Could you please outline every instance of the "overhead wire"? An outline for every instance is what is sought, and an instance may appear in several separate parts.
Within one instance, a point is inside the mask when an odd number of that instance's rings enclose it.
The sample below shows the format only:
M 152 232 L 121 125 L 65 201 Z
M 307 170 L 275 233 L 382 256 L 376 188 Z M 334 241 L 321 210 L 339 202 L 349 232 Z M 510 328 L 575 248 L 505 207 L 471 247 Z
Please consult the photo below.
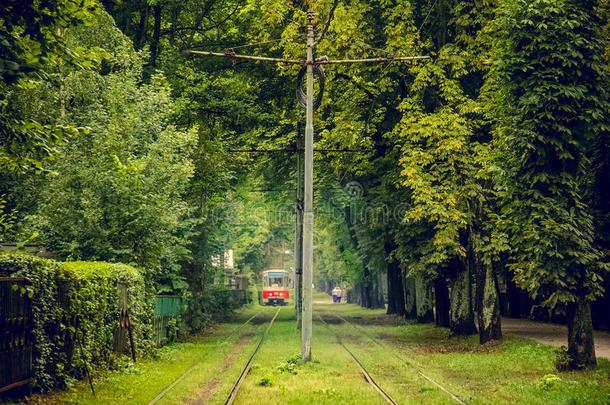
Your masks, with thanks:
M 380 74 L 374 81 L 372 85 L 374 86 L 388 74 L 391 61 L 388 61 L 382 69 Z M 366 114 L 368 117 L 371 113 L 381 93 L 377 93 L 374 98 L 370 101 L 368 110 Z M 344 99 L 351 99 L 352 94 L 356 91 L 357 87 L 353 82 L 349 91 L 344 93 Z M 361 40 L 356 41 L 360 43 L 373 50 L 380 51 L 390 54 L 393 54 L 386 50 L 378 48 L 373 47 Z M 343 181 L 350 170 L 344 170 L 339 182 Z M 353 160 L 350 165 L 350 169 L 354 167 L 357 164 L 357 160 Z M 366 134 L 367 133 L 368 119 L 367 117 L 367 121 L 364 130 L 362 131 Z M 363 149 L 363 151 L 371 151 L 374 149 Z
M 432 11 L 436 5 L 438 1 L 439 0 L 435 0 L 434 2 L 428 11 L 417 32 L 419 38 L 419 32 L 420 34 L 421 30 L 426 22 Z
M 268 40 L 254 43 L 242 44 L 244 45 L 230 46 L 226 48 L 232 49 L 236 49 L 252 47 L 266 44 L 275 43 L 280 41 L 284 38 L 278 38 L 280 39 L 276 39 Z
M 333 18 L 335 10 L 337 7 L 339 2 L 338 0 L 334 0 L 333 4 L 329 13 L 329 15 L 326 23 L 318 38 L 315 40 L 314 45 L 315 46 L 324 38 L 329 28 Z
M 389 55 L 394 55 L 394 53 L 389 51 L 388 50 L 374 47 L 365 42 L 361 40 L 356 40 L 356 42 L 357 42 L 372 50 L 379 51 L 383 52 Z

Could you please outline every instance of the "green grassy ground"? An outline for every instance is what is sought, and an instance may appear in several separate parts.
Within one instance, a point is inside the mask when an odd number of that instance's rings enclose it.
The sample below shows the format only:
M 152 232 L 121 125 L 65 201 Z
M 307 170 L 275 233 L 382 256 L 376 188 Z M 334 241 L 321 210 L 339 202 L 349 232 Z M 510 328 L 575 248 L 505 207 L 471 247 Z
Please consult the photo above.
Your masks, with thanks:
M 210 388 L 223 370 L 228 359 L 243 364 L 263 331 L 264 324 L 242 326 L 243 322 L 262 309 L 257 305 L 241 311 L 232 322 L 220 324 L 204 335 L 192 337 L 189 342 L 172 344 L 158 350 L 156 358 L 139 360 L 136 364 L 128 363 L 119 370 L 110 372 L 94 380 L 95 398 L 92 394 L 88 385 L 85 381 L 78 382 L 71 390 L 52 394 L 35 396 L 31 402 L 46 404 L 64 403 L 85 404 L 146 404 L 186 371 L 194 367 L 174 389 L 170 390 L 158 404 L 183 403 L 198 399 L 202 393 Z
M 418 403 L 408 394 L 414 391 L 441 390 L 434 386 L 413 386 L 407 383 L 414 367 L 418 369 L 466 402 L 476 404 L 610 404 L 610 362 L 604 359 L 598 359 L 598 369 L 580 372 L 558 373 L 553 366 L 554 355 L 553 348 L 539 344 L 533 340 L 507 336 L 498 344 L 482 346 L 478 344 L 478 335 L 467 338 L 448 338 L 448 330 L 430 325 L 411 324 L 402 320 L 389 318 L 380 311 L 369 311 L 349 305 L 341 305 L 325 309 L 318 305 L 318 311 L 325 311 L 331 317 L 338 315 L 354 324 L 340 323 L 343 333 L 353 339 L 350 347 L 363 362 L 373 377 L 379 376 L 383 387 L 401 403 Z M 424 398 L 419 403 L 438 403 Z M 381 341 L 381 345 L 373 343 L 371 337 Z M 555 374 L 560 380 L 555 380 L 549 374 Z
M 282 404 L 384 404 L 384 400 L 364 379 L 358 367 L 347 352 L 338 344 L 336 334 L 340 335 L 344 344 L 357 356 L 372 376 L 399 404 L 446 404 L 455 403 L 448 394 L 419 374 L 418 370 L 466 402 L 476 404 L 610 404 L 610 362 L 600 358 L 597 370 L 558 374 L 553 367 L 554 350 L 528 339 L 506 337 L 500 344 L 479 346 L 476 338 L 449 338 L 446 330 L 429 325 L 411 324 L 398 318 L 385 316 L 383 311 L 366 310 L 354 305 L 332 305 L 328 296 L 317 294 L 315 298 L 314 317 L 313 362 L 306 364 L 298 362 L 292 367 L 291 360 L 300 353 L 300 336 L 295 327 L 295 314 L 291 306 L 283 307 L 236 399 L 237 404 L 277 403 Z M 241 311 L 234 321 L 220 325 L 206 335 L 193 338 L 190 342 L 171 345 L 160 350 L 158 358 L 145 360 L 98 378 L 95 382 L 97 396 L 93 398 L 84 382 L 79 383 L 70 391 L 34 398 L 37 403 L 115 403 L 146 404 L 186 370 L 194 366 L 193 370 L 161 400 L 158 404 L 202 403 L 220 404 L 224 402 L 241 370 L 266 327 L 266 323 L 250 324 L 236 331 L 237 327 L 262 307 L 254 306 Z M 261 308 L 266 319 L 270 319 L 276 308 Z M 559 379 L 544 376 L 554 373 Z M 324 325 L 318 317 L 323 318 L 329 325 Z

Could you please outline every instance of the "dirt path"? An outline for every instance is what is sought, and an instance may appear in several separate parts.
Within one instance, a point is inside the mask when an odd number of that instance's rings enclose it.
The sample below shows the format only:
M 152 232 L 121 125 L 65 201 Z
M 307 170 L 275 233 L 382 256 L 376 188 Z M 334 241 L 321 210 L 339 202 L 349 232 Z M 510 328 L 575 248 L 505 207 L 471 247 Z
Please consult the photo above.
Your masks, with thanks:
M 502 318 L 502 329 L 503 333 L 532 338 L 544 344 L 555 346 L 567 345 L 567 326 L 547 323 L 537 322 L 525 319 L 507 318 Z M 595 343 L 595 349 L 597 357 L 603 357 L 610 360 L 610 334 L 605 332 L 595 331 L 594 335 Z
M 230 351 L 226 356 L 223 362 L 223 366 L 216 377 L 199 390 L 200 393 L 198 397 L 194 399 L 189 403 L 192 405 L 206 404 L 214 394 L 221 381 L 220 378 L 231 366 L 235 361 L 237 356 L 245 345 L 249 343 L 251 339 L 255 336 L 253 333 L 242 335 L 240 338 L 233 346 Z

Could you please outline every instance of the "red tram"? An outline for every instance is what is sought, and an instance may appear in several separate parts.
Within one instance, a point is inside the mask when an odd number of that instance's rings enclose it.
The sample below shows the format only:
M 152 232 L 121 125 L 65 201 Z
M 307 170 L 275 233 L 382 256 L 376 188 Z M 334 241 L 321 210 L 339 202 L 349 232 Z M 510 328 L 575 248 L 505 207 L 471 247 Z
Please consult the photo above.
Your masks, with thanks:
M 279 269 L 272 269 L 262 272 L 262 282 L 263 286 L 262 291 L 263 305 L 286 305 L 289 298 L 289 291 L 288 287 L 289 281 L 289 277 L 286 271 Z

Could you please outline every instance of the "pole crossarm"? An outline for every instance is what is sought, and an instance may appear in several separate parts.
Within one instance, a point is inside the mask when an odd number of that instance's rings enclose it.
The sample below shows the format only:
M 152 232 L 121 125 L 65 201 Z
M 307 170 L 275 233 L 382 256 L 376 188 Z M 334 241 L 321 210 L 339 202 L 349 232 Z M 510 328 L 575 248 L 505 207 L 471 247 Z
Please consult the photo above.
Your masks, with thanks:
M 229 153 L 296 153 L 303 152 L 305 149 L 230 149 L 226 151 Z M 314 149 L 313 153 L 346 153 L 369 152 L 373 152 L 375 149 Z
M 306 92 L 299 87 L 297 91 L 297 98 L 306 111 L 304 144 L 291 149 L 237 149 L 229 150 L 230 153 L 298 153 L 297 178 L 297 200 L 296 204 L 297 220 L 295 231 L 295 268 L 298 277 L 298 270 L 302 268 L 301 277 L 296 282 L 302 286 L 296 297 L 303 303 L 297 303 L 297 312 L 301 312 L 300 320 L 301 324 L 301 357 L 304 362 L 309 362 L 312 358 L 312 304 L 314 212 L 313 207 L 313 175 L 314 153 L 330 153 L 339 152 L 352 153 L 360 151 L 352 149 L 322 149 L 314 150 L 314 136 L 313 117 L 315 108 L 320 104 L 324 86 L 324 75 L 320 65 L 364 63 L 405 62 L 429 59 L 429 56 L 410 56 L 330 60 L 326 56 L 315 59 L 314 54 L 314 49 L 327 30 L 339 0 L 334 0 L 334 4 L 329 17 L 329 21 L 317 41 L 315 40 L 313 22 L 315 14 L 311 9 L 307 13 L 307 27 L 306 60 L 268 57 L 236 54 L 233 49 L 229 48 L 221 52 L 185 50 L 186 53 L 205 56 L 211 56 L 288 64 L 302 65 L 298 81 L 300 87 L 303 76 L 305 76 Z M 314 103 L 314 72 L 318 78 L 320 91 Z M 303 171 L 301 173 L 300 154 L 304 151 Z M 303 177 L 303 188 L 300 182 Z
M 304 65 L 308 64 L 307 60 L 278 58 L 258 56 L 237 54 L 230 52 L 216 52 L 191 50 L 189 49 L 184 52 L 197 55 L 212 56 L 263 61 L 279 63 Z M 335 60 L 323 59 L 319 59 L 309 62 L 315 65 L 345 64 L 352 63 L 373 63 L 384 62 L 407 61 L 425 60 L 431 58 L 428 56 L 406 56 L 402 57 L 386 57 L 374 58 L 352 59 L 339 59 Z
M 198 55 L 211 56 L 217 56 L 231 58 L 243 59 L 264 61 L 271 62 L 290 64 L 296 64 L 303 65 L 306 63 L 305 60 L 293 59 L 278 58 L 257 56 L 236 54 L 231 52 L 232 53 L 227 53 L 204 51 L 189 50 L 185 50 L 186 54 L 187 53 Z
M 375 58 L 353 59 L 347 59 L 333 60 L 319 59 L 314 62 L 314 64 L 324 65 L 325 64 L 362 63 L 392 62 L 397 61 L 409 61 L 422 60 L 429 59 L 429 56 L 407 56 L 403 57 L 387 57 Z

